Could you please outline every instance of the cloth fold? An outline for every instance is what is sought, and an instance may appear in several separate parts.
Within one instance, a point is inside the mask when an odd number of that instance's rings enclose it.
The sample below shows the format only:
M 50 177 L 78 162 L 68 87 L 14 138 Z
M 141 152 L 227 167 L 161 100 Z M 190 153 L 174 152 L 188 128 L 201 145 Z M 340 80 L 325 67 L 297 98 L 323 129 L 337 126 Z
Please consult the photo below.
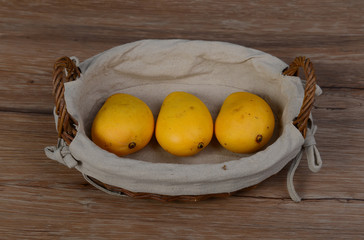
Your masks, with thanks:
M 46 156 L 51 159 L 63 164 L 64 165 L 70 168 L 73 168 L 79 164 L 79 162 L 74 158 L 69 149 L 69 148 L 63 139 L 58 139 L 58 141 L 57 146 L 49 146 L 44 149 Z
M 308 166 L 311 171 L 315 173 L 321 169 L 322 165 L 322 160 L 319 152 L 316 146 L 316 142 L 314 136 L 317 130 L 317 126 L 312 124 L 312 128 L 308 128 L 306 138 L 301 150 L 297 155 L 292 161 L 290 168 L 287 175 L 287 188 L 290 196 L 293 201 L 297 202 L 301 202 L 301 197 L 297 193 L 294 187 L 293 178 L 296 170 L 301 160 L 304 151 L 306 153 L 306 157 L 308 162 Z

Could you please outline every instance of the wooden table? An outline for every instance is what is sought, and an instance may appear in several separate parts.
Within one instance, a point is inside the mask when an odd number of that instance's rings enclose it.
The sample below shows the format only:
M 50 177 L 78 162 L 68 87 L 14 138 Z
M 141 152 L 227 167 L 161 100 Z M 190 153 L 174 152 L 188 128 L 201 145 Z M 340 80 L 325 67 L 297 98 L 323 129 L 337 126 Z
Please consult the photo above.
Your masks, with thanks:
M 0 2 L 0 239 L 266 239 L 364 239 L 364 107 L 364 2 L 355 0 L 345 1 L 245 1 L 236 0 L 218 1 L 214 0 L 180 1 L 99 1 L 59 1 L 13 1 Z M 320 173 L 311 173 L 304 158 L 295 175 L 295 187 L 304 200 L 297 204 L 290 199 L 286 189 L 286 176 L 288 167 L 252 189 L 241 191 L 229 198 L 208 200 L 196 203 L 176 202 L 163 202 L 110 196 L 89 185 L 78 172 L 45 157 L 43 147 L 56 144 L 56 134 L 52 113 L 53 103 L 51 77 L 54 60 L 62 56 L 76 56 L 82 61 L 114 46 L 142 39 L 164 39 L 169 38 L 195 39 L 225 41 L 261 50 L 271 54 L 289 63 L 297 56 L 305 55 L 312 60 L 323 94 L 316 101 L 312 112 L 318 128 L 315 138 L 324 163 Z

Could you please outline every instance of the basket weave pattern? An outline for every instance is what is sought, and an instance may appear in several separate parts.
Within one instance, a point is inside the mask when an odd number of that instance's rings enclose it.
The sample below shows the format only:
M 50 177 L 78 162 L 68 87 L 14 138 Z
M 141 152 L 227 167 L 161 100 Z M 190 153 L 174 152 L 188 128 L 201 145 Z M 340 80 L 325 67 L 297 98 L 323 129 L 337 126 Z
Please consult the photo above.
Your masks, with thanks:
M 68 146 L 72 141 L 77 133 L 76 129 L 77 121 L 69 114 L 67 110 L 65 101 L 64 96 L 65 89 L 64 84 L 66 82 L 72 81 L 78 78 L 81 74 L 80 70 L 76 65 L 69 57 L 63 57 L 58 59 L 54 65 L 53 76 L 53 94 L 55 101 L 55 112 L 58 116 L 58 122 L 57 127 L 58 133 L 58 137 L 63 139 L 67 142 Z

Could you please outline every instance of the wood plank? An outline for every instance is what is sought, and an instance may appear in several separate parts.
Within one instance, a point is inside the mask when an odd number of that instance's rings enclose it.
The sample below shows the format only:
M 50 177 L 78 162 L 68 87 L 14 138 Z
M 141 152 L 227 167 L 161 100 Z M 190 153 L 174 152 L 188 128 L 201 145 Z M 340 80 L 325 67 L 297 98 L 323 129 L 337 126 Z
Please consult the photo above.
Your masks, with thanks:
M 2 4 L 2 12 L 7 18 L 7 22 L 11 23 L 10 19 L 14 18 L 19 19 L 25 18 L 32 21 L 62 24 L 72 24 L 76 27 L 80 25 L 96 26 L 94 25 L 117 26 L 127 25 L 137 30 L 160 28 L 160 24 L 164 24 L 166 30 L 173 28 L 182 31 L 192 31 L 199 32 L 203 31 L 200 24 L 209 25 L 218 29 L 222 32 L 239 31 L 251 32 L 255 31 L 259 33 L 276 32 L 281 33 L 287 31 L 294 33 L 301 32 L 313 34 L 325 32 L 329 34 L 339 35 L 348 34 L 362 34 L 364 30 L 359 27 L 363 20 L 362 11 L 363 3 L 354 0 L 342 2 L 329 1 L 321 2 L 309 1 L 286 4 L 281 0 L 273 4 L 269 1 L 253 2 L 227 1 L 223 3 L 212 0 L 205 1 L 201 0 L 180 2 L 163 0 L 156 3 L 145 1 L 127 1 L 123 2 L 105 1 L 101 3 L 97 1 L 81 2 L 75 2 L 71 4 L 59 3 L 48 1 L 39 2 L 30 4 L 26 1 L 21 4 L 17 2 L 7 2 Z M 332 24 L 332 16 L 335 16 L 335 24 Z M 264 22 L 263 19 L 270 19 L 275 21 Z M 290 26 L 293 21 L 298 25 Z M 84 21 L 77 22 L 77 17 Z M 183 25 L 184 29 L 176 27 Z M 63 19 L 68 16 L 68 21 Z
M 52 238 L 109 239 L 119 238 L 132 239 L 204 239 L 208 238 L 219 239 L 239 239 L 243 236 L 249 239 L 257 238 L 262 239 L 289 239 L 306 238 L 310 236 L 321 239 L 335 238 L 339 237 L 353 239 L 360 238 L 364 233 L 362 228 L 364 207 L 361 201 L 341 201 L 333 200 L 307 201 L 297 204 L 289 200 L 233 197 L 226 199 L 218 199 L 195 203 L 163 203 L 150 200 L 137 200 L 107 196 L 102 193 L 86 189 L 51 189 L 35 187 L 27 187 L 6 185 L 1 188 L 5 194 L 0 195 L 0 204 L 2 212 L 0 216 L 0 230 L 3 239 L 17 239 L 22 238 L 26 235 L 27 239 Z
M 51 67 L 48 74 L 32 74 L 19 72 L 5 71 L 0 71 L 0 76 L 1 80 L 0 87 L 0 111 L 13 111 L 22 112 L 45 113 L 51 114 L 52 112 L 54 101 L 52 94 L 52 84 Z
M 196 1 L 182 4 L 172 1 L 166 1 L 159 4 L 143 2 L 125 2 L 115 7 L 119 11 L 109 12 L 110 3 L 106 2 L 99 6 L 98 2 L 79 3 L 70 5 L 45 2 L 34 4 L 15 4 L 11 2 L 4 3 L 0 13 L 5 17 L 1 25 L 2 33 L 1 50 L 6 57 L 0 66 L 6 70 L 16 67 L 11 58 L 23 56 L 41 58 L 47 64 L 51 64 L 55 58 L 61 56 L 66 53 L 79 56 L 84 59 L 114 46 L 127 42 L 148 38 L 183 38 L 228 41 L 263 50 L 289 62 L 293 57 L 304 54 L 327 64 L 348 64 L 362 60 L 363 40 L 363 29 L 361 25 L 363 18 L 361 11 L 363 3 L 352 1 L 324 3 L 314 2 L 314 9 L 310 1 L 296 5 L 279 4 L 266 8 L 265 4 L 246 3 L 242 4 L 234 1 L 228 2 L 224 9 L 215 1 Z M 33 64 L 39 61 L 29 61 L 25 58 L 24 64 L 19 63 L 19 68 L 28 71 L 34 71 Z M 262 15 L 267 19 L 277 20 L 268 22 L 253 20 Z M 20 41 L 24 43 L 24 52 L 14 51 L 19 45 Z M 64 16 L 72 16 L 72 20 L 64 21 Z M 332 24 L 331 14 L 335 14 L 335 24 Z M 276 19 L 277 9 L 281 14 L 280 19 Z M 322 14 L 321 7 L 327 9 L 326 14 Z M 209 21 L 204 20 L 207 13 Z M 54 55 L 49 59 L 55 52 L 62 53 Z M 206 13 L 206 5 L 210 11 Z
M 39 46 L 35 47 L 31 52 L 23 52 L 24 55 L 16 57 L 25 60 L 20 64 L 15 64 L 16 60 L 6 61 L 0 64 L 4 69 L 0 69 L 0 109 L 5 110 L 9 110 L 39 112 L 51 112 L 53 100 L 52 95 L 52 65 L 56 59 L 64 54 L 56 50 L 40 58 L 35 58 L 36 52 L 43 43 L 39 43 Z M 364 69 L 360 67 L 364 64 L 364 60 L 357 61 L 354 59 L 350 63 L 340 64 L 336 62 L 326 63 L 322 63 L 326 59 L 311 58 L 314 64 L 316 73 L 318 80 L 318 84 L 323 88 L 348 88 L 349 92 L 352 89 L 364 89 L 364 83 L 363 78 L 364 74 Z M 88 57 L 85 49 L 81 49 L 85 52 L 79 55 L 84 56 L 81 61 Z M 291 59 L 284 57 L 285 61 L 288 63 L 294 59 L 293 55 Z M 13 44 L 12 51 L 15 52 L 17 47 Z M 71 48 L 66 55 L 71 56 Z M 6 54 L 12 55 L 11 51 Z
M 160 3 L 127 1 L 116 7 L 117 11 L 109 12 L 110 2 L 106 2 L 100 5 L 96 1 L 85 4 L 79 2 L 71 5 L 48 2 L 41 2 L 30 4 L 9 1 L 2 3 L 0 26 L 0 50 L 1 54 L 0 67 L 0 109 L 14 109 L 18 111 L 34 111 L 38 109 L 42 112 L 50 111 L 50 81 L 53 63 L 59 57 L 76 55 L 82 61 L 96 54 L 115 46 L 132 41 L 149 38 L 179 38 L 227 41 L 265 51 L 289 63 L 297 56 L 304 55 L 312 58 L 321 87 L 337 87 L 364 88 L 363 54 L 364 46 L 364 31 L 361 25 L 363 18 L 361 11 L 363 3 L 356 1 L 321 3 L 314 2 L 315 8 L 310 1 L 294 5 L 278 4 L 266 9 L 265 4 L 246 3 L 242 4 L 230 0 L 223 9 L 216 1 L 195 1 L 184 4 L 173 1 L 165 1 Z M 262 15 L 267 19 L 276 19 L 269 22 L 253 20 Z M 281 20 L 276 18 L 276 10 L 279 10 Z M 332 24 L 331 14 L 335 14 L 335 24 Z M 324 14 L 320 11 L 323 6 L 328 11 Z M 63 20 L 65 16 L 73 16 L 67 21 Z M 207 13 L 209 21 L 204 20 Z M 209 12 L 205 12 L 208 5 Z M 21 52 L 18 46 L 22 46 Z

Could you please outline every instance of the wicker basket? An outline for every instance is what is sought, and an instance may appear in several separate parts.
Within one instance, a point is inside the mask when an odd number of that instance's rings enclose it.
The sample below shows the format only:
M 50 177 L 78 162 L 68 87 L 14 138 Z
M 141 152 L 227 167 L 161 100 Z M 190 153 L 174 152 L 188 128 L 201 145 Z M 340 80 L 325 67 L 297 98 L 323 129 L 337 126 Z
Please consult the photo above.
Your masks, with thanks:
M 78 131 L 78 122 L 68 111 L 65 96 L 65 84 L 79 79 L 82 73 L 77 60 L 66 57 L 62 57 L 56 61 L 54 65 L 53 78 L 53 93 L 55 100 L 55 108 L 54 110 L 59 142 L 58 147 L 50 147 L 46 148 L 47 156 L 51 158 L 59 161 L 70 167 L 74 167 L 78 165 L 82 165 L 82 159 L 73 158 L 72 153 L 68 147 L 77 135 Z M 283 75 L 292 76 L 298 76 L 299 68 L 303 68 L 306 80 L 304 85 L 304 98 L 299 113 L 293 120 L 293 124 L 301 133 L 304 139 L 307 137 L 308 124 L 311 129 L 311 111 L 315 98 L 315 92 L 317 92 L 316 78 L 311 60 L 305 57 L 297 57 L 291 64 L 282 71 Z M 173 195 L 150 192 L 131 191 L 123 187 L 105 183 L 93 176 L 81 171 L 87 181 L 99 189 L 112 194 L 121 195 L 125 194 L 132 197 L 137 198 L 158 199 L 156 200 L 169 201 L 179 200 L 186 201 L 197 201 L 213 197 L 228 197 L 236 191 L 222 191 L 210 193 L 196 194 L 173 194 Z M 319 154 L 312 141 L 314 130 L 309 133 L 311 139 L 309 144 L 303 144 L 299 154 L 295 157 L 288 177 L 288 186 L 289 192 L 293 200 L 298 201 L 300 200 L 293 187 L 293 174 L 299 163 L 304 148 L 309 149 L 309 154 L 313 155 L 313 164 L 316 168 L 312 171 L 317 171 L 321 166 L 321 159 L 319 159 Z M 256 185 L 256 181 L 244 186 L 244 188 Z M 277 172 L 285 165 L 281 165 L 274 171 Z M 168 165 L 173 167 L 173 163 Z M 128 169 L 132 171 L 135 169 Z

